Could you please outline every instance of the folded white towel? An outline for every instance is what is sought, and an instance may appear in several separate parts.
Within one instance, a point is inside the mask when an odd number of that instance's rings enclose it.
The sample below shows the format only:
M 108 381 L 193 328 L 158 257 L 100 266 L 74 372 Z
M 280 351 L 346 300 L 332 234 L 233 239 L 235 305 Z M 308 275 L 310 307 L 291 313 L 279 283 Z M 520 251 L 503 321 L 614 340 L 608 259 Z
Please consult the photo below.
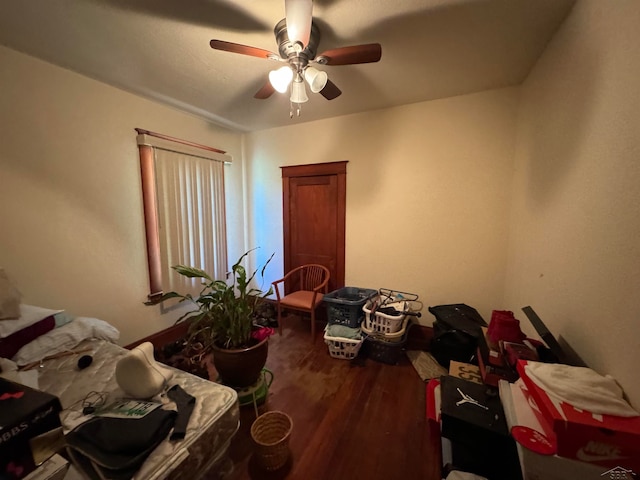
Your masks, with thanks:
M 576 408 L 588 411 L 592 413 L 628 417 L 640 416 L 623 398 L 623 391 L 614 379 L 609 376 L 603 376 L 589 368 L 572 366 L 560 364 L 551 364 L 536 362 L 528 362 L 525 368 L 526 373 L 536 385 L 548 393 L 569 404 Z

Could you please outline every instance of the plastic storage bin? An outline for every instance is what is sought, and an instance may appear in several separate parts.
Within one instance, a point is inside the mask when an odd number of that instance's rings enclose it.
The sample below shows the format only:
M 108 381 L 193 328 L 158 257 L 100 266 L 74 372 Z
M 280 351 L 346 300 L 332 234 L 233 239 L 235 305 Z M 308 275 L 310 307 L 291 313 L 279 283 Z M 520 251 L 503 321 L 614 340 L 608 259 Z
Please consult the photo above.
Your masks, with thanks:
M 386 342 L 378 337 L 367 337 L 365 340 L 363 350 L 367 357 L 379 362 L 391 365 L 397 365 L 401 359 L 404 352 L 408 336 L 406 332 L 397 343 Z
M 408 338 L 408 331 L 413 323 L 407 315 L 402 323 L 402 327 L 398 332 L 390 333 L 377 333 L 371 330 L 366 327 L 366 321 L 363 321 L 361 329 L 365 337 L 365 339 L 362 350 L 367 357 L 379 362 L 391 365 L 396 365 L 402 358 Z
M 376 310 L 376 307 L 379 303 L 379 295 L 366 301 L 362 308 L 365 315 L 365 322 L 364 326 L 369 330 L 376 333 L 382 333 L 386 334 L 393 333 L 400 331 L 407 316 L 404 312 L 408 309 L 407 301 L 400 301 L 384 304 L 385 311 Z
M 388 343 L 393 344 L 401 343 L 404 338 L 409 325 L 410 320 L 407 315 L 402 322 L 402 327 L 399 331 L 392 333 L 383 333 L 377 332 L 368 328 L 364 320 L 361 325 L 361 330 L 365 337 L 365 338 L 369 338 L 374 339 L 380 342 L 384 342 Z
M 328 346 L 330 356 L 334 358 L 351 360 L 357 356 L 363 343 L 363 338 L 357 339 L 351 339 L 339 337 L 332 337 L 327 335 L 325 330 L 324 338 L 325 342 Z
M 344 287 L 327 294 L 323 297 L 327 310 L 328 324 L 338 324 L 348 326 L 352 328 L 358 328 L 364 316 L 363 307 L 369 298 L 376 294 L 378 290 L 355 287 Z

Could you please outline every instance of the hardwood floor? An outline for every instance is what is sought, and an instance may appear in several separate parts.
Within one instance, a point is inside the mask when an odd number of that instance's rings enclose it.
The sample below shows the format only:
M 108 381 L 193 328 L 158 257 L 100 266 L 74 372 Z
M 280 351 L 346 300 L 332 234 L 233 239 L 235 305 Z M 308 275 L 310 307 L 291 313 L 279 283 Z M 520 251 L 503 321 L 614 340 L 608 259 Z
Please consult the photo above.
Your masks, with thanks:
M 233 472 L 225 478 L 232 480 L 259 479 L 323 479 L 338 480 L 379 479 L 434 480 L 439 478 L 439 456 L 425 417 L 425 385 L 404 354 L 399 365 L 389 366 L 369 359 L 341 360 L 330 357 L 319 327 L 316 341 L 312 344 L 308 320 L 290 316 L 286 319 L 282 336 L 274 335 L 269 342 L 269 354 L 266 367 L 273 372 L 274 378 L 266 402 L 259 407 L 259 413 L 277 409 L 286 413 L 294 420 L 290 442 L 291 457 L 287 465 L 277 472 L 265 472 L 258 467 L 253 456 L 253 448 L 249 430 L 256 417 L 253 406 L 241 407 L 241 426 L 230 447 L 230 456 L 234 465 Z

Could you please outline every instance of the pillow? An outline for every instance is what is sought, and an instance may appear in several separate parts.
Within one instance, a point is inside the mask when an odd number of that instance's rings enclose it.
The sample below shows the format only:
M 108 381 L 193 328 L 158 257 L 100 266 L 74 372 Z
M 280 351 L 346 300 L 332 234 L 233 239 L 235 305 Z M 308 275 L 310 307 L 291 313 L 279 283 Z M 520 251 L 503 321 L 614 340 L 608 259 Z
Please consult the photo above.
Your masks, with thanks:
M 72 322 L 48 332 L 22 347 L 12 359 L 15 362 L 19 365 L 26 365 L 30 363 L 39 361 L 48 356 L 72 349 L 84 340 L 92 338 L 102 339 L 115 343 L 118 339 L 120 334 L 118 330 L 107 322 L 95 318 L 81 317 L 77 317 Z
M 24 304 L 20 304 L 20 317 L 16 319 L 4 320 L 0 321 L 0 338 L 5 338 L 12 334 L 25 328 L 49 316 L 62 312 L 64 310 L 53 310 Z
M 7 337 L 0 340 L 0 357 L 5 358 L 11 358 L 25 345 L 36 339 L 40 336 L 54 329 L 56 325 L 55 317 L 51 315 L 39 321 L 12 334 Z
M 54 315 L 55 321 L 55 327 L 57 328 L 71 322 L 75 317 L 63 311 Z
M 15 286 L 11 283 L 4 270 L 0 268 L 0 320 L 11 319 L 16 319 L 20 317 L 20 305 L 21 295 Z

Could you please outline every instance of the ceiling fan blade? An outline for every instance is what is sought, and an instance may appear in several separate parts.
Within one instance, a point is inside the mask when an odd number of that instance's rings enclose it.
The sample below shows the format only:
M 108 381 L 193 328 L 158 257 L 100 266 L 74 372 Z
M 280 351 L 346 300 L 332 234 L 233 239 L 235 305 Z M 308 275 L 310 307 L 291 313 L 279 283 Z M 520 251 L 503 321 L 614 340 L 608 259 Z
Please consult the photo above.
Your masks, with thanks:
M 285 15 L 288 39 L 293 43 L 300 42 L 305 47 L 308 45 L 311 33 L 313 0 L 285 0 Z
M 218 50 L 252 56 L 262 58 L 273 58 L 277 59 L 280 57 L 274 53 L 263 49 L 225 41 L 212 39 L 210 43 L 211 48 Z
M 377 43 L 367 44 L 352 46 L 338 48 L 326 51 L 319 55 L 316 59 L 317 63 L 329 65 L 346 65 L 367 63 L 371 63 L 379 61 L 382 53 L 381 49 L 381 45 Z
M 319 93 L 323 96 L 328 100 L 334 99 L 341 95 L 341 91 L 331 80 L 327 80 L 327 82 L 325 86 Z
M 262 87 L 254 96 L 254 98 L 259 99 L 266 99 L 270 97 L 275 91 L 275 89 L 272 85 L 268 79 L 267 81 Z
M 271 24 L 248 12 L 246 8 L 241 5 L 233 5 L 241 2 L 231 2 L 220 0 L 191 0 L 187 2 L 148 0 L 90 0 L 90 2 L 102 6 L 114 7 L 124 11 L 128 14 L 132 12 L 165 19 L 171 21 L 203 26 L 208 28 L 230 30 L 242 32 L 268 32 L 272 30 Z

